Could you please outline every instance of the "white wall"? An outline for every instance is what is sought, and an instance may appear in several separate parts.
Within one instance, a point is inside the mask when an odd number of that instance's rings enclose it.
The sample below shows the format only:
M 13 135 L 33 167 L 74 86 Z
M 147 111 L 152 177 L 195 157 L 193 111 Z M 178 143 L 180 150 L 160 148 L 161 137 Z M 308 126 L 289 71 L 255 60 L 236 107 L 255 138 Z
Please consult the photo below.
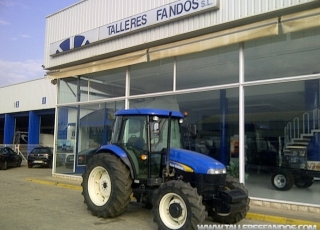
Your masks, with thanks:
M 18 84 L 13 85 L 0 88 L 0 93 L 1 97 L 0 102 L 1 106 L 0 107 L 0 114 L 19 112 L 35 110 L 39 110 L 55 108 L 56 98 L 56 85 L 52 85 L 49 79 L 42 78 L 42 79 L 35 80 Z M 42 104 L 42 101 L 45 96 L 46 100 L 46 104 Z M 19 107 L 16 107 L 17 102 L 19 102 Z

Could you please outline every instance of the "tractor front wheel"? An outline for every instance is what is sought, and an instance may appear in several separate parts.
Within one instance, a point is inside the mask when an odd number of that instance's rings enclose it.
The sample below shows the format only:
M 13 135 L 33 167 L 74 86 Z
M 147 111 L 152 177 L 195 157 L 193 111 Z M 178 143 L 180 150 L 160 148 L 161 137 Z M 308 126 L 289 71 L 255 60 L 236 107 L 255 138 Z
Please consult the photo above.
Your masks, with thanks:
M 203 221 L 205 217 L 205 208 L 202 203 L 202 197 L 198 195 L 196 188 L 191 187 L 190 185 L 182 181 L 177 181 L 173 180 L 163 184 L 156 190 L 153 196 L 152 205 L 153 203 L 154 222 L 157 224 L 159 229 L 189 229 L 187 230 L 198 229 L 197 225 Z
M 133 192 L 131 187 L 132 181 L 129 171 L 121 160 L 115 156 L 109 153 L 101 153 L 92 157 L 89 161 L 82 176 L 83 180 L 82 185 L 83 190 L 82 193 L 85 202 L 89 211 L 91 211 L 92 215 L 105 218 L 118 216 L 126 210 L 130 200 L 130 194 Z

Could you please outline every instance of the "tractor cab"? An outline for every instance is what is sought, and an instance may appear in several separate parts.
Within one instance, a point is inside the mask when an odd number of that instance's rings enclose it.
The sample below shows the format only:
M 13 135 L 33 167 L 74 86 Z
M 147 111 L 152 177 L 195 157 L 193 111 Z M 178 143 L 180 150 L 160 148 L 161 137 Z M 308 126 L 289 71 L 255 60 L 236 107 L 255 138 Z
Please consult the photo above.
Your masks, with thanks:
M 168 129 L 170 126 L 170 147 L 175 148 L 182 148 L 182 142 L 180 130 L 180 125 L 183 121 L 183 116 L 179 113 L 173 113 L 169 119 L 168 114 L 162 113 L 158 113 L 155 115 L 151 113 L 149 114 L 142 112 L 135 115 L 129 114 L 129 111 L 125 110 L 120 114 L 117 113 L 111 143 L 117 145 L 126 151 L 129 159 L 132 166 L 133 178 L 140 181 L 147 180 L 148 185 L 156 184 L 161 182 L 162 173 L 163 169 L 162 165 L 164 164 L 162 156 L 165 154 L 168 146 Z M 167 125 L 170 119 L 171 124 Z

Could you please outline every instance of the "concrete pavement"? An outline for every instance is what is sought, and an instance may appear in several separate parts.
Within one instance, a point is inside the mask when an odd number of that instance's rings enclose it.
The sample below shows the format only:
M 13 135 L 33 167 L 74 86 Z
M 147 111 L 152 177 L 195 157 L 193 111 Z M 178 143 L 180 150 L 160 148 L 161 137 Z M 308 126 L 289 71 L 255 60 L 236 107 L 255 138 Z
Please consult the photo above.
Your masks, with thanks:
M 281 209 L 273 208 L 268 205 L 268 202 L 262 202 L 251 200 L 250 207 L 250 211 L 246 214 L 246 219 L 251 220 L 262 221 L 271 223 L 279 225 L 312 225 L 312 226 L 316 225 L 318 230 L 320 228 L 320 217 L 319 213 L 315 212 L 311 212 L 298 210 L 296 211 Z M 54 186 L 63 187 L 69 189 L 77 190 L 81 191 L 82 189 L 81 185 L 82 179 L 80 175 L 75 176 L 71 175 L 64 175 L 60 174 L 50 175 L 37 175 L 33 174 L 24 178 L 29 182 L 42 184 L 50 186 Z M 267 205 L 259 205 L 262 203 Z

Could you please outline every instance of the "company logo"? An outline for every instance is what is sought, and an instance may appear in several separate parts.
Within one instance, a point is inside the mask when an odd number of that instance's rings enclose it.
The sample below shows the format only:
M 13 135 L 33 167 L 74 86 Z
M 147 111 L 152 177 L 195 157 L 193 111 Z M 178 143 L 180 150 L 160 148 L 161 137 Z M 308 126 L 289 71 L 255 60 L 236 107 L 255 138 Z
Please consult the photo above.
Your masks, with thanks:
M 98 41 L 98 31 L 94 30 L 93 30 L 86 32 L 66 39 L 65 40 L 54 43 L 51 44 L 50 49 L 50 55 L 54 55 L 57 54 L 71 50 L 85 46 L 95 42 Z
M 54 49 L 56 49 L 55 54 L 57 54 L 63 52 L 68 51 L 72 49 L 78 48 L 83 46 L 91 44 L 90 43 L 90 41 L 85 37 L 81 35 L 77 35 L 77 36 L 72 37 L 65 40 L 58 45 L 59 46 Z

